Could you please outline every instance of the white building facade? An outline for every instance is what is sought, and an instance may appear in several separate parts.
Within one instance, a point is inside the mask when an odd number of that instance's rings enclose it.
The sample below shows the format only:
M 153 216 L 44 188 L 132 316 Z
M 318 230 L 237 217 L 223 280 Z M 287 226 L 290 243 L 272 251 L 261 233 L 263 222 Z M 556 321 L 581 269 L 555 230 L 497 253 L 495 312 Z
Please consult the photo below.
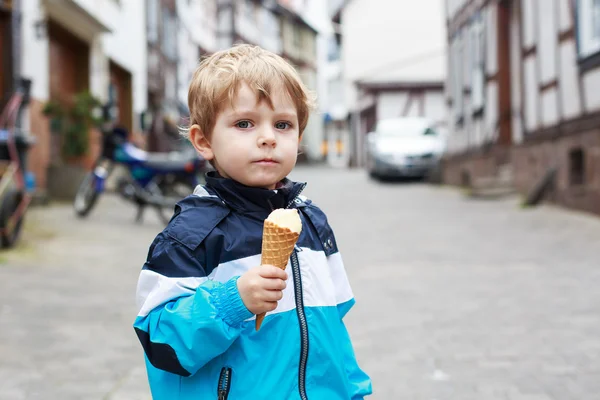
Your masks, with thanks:
M 188 99 L 188 89 L 193 73 L 197 67 L 201 58 L 218 50 L 217 37 L 217 0 L 198 0 L 194 1 L 182 0 L 177 0 L 176 6 L 179 21 L 178 28 L 178 73 L 177 80 L 178 92 L 177 96 L 180 104 L 187 105 Z
M 88 91 L 104 103 L 111 99 L 117 102 L 122 123 L 135 132 L 140 130 L 139 116 L 146 108 L 147 64 L 144 10 L 144 3 L 135 1 L 93 0 L 21 0 L 21 76 L 32 80 L 32 100 L 29 110 L 29 129 L 38 139 L 31 152 L 31 167 L 37 178 L 39 186 L 44 187 L 47 167 L 52 161 L 52 140 L 47 119 L 42 115 L 43 104 L 52 99 L 65 101 L 77 93 Z
M 446 73 L 446 56 L 445 47 L 446 35 L 443 4 L 437 0 L 407 1 L 365 0 L 345 1 L 338 21 L 341 28 L 342 68 L 344 76 L 344 97 L 346 106 L 351 115 L 350 127 L 352 165 L 365 166 L 365 137 L 379 119 L 406 116 L 421 116 L 429 118 L 443 135 L 446 122 L 446 111 L 443 89 Z
M 446 0 L 449 58 L 448 103 L 451 116 L 449 148 L 445 170 L 445 181 L 457 184 L 474 181 L 483 175 L 494 176 L 501 167 L 511 167 L 516 189 L 525 194 L 548 179 L 553 179 L 547 198 L 565 206 L 600 213 L 600 175 L 596 173 L 600 158 L 600 2 L 588 0 Z

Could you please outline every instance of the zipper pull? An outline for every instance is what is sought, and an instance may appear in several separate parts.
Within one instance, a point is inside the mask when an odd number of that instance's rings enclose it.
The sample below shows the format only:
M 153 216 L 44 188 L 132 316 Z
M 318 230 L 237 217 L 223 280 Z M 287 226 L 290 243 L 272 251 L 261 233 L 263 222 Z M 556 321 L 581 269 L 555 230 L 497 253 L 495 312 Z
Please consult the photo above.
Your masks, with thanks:
M 218 400 L 227 400 L 230 388 L 231 382 L 231 376 L 232 370 L 228 367 L 224 367 L 221 371 L 220 377 L 219 378 L 217 394 L 218 394 Z

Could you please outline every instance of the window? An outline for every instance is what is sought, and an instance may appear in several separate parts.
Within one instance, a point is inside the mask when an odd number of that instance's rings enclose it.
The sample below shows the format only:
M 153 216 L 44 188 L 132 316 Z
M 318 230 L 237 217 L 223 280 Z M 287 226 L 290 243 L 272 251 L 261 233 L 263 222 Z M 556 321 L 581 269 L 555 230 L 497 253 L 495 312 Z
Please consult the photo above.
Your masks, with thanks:
M 176 61 L 177 57 L 177 21 L 175 15 L 172 13 L 165 7 L 163 10 L 163 29 L 162 46 L 163 52 L 171 61 Z
M 572 150 L 569 154 L 569 168 L 570 182 L 571 186 L 576 186 L 585 184 L 585 158 L 584 151 L 580 148 Z
M 463 108 L 463 61 L 462 59 L 463 55 L 462 32 L 458 32 L 454 38 L 451 45 L 451 78 L 452 92 L 451 90 L 453 105 L 453 115 L 456 123 L 460 124 L 464 121 Z
M 300 26 L 294 23 L 293 28 L 293 44 L 295 48 L 295 49 L 300 50 L 302 46 L 302 34 Z
M 336 38 L 332 36 L 328 41 L 328 61 L 333 62 L 333 61 L 337 61 L 341 59 L 341 50 L 337 38 Z
M 593 35 L 595 39 L 600 38 L 600 0 L 594 0 L 593 3 L 592 17 L 593 19 Z
M 486 52 L 485 41 L 485 31 L 483 21 L 483 17 L 480 12 L 475 17 L 471 25 L 470 33 L 471 35 L 471 83 L 471 104 L 473 114 L 481 113 L 484 107 L 485 99 L 485 56 Z
M 158 40 L 158 8 L 159 0 L 149 0 L 147 4 L 147 28 L 148 42 L 152 43 L 156 43 Z
M 580 59 L 583 59 L 600 52 L 600 0 L 576 0 L 577 22 L 577 36 L 578 54 Z

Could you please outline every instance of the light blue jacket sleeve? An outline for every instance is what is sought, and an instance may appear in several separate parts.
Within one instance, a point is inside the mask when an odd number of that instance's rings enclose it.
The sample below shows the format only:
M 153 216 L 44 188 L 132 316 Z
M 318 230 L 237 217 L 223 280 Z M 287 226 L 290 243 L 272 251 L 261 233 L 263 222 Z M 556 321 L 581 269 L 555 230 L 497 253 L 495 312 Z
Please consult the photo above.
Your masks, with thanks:
M 342 321 L 342 327 L 339 333 L 339 340 L 342 344 L 344 349 L 344 358 L 345 368 L 348 378 L 350 386 L 351 400 L 361 400 L 366 396 L 372 394 L 372 385 L 370 377 L 359 367 L 355 354 L 350 336 L 344 322 Z M 356 301 L 353 299 L 345 303 L 338 305 L 338 309 L 341 319 L 347 313 Z
M 225 283 L 216 282 L 207 278 L 202 267 L 194 255 L 185 247 L 175 242 L 159 241 L 153 248 L 139 278 L 137 293 L 140 310 L 134 324 L 134 328 L 143 347 L 149 362 L 155 367 L 182 376 L 192 375 L 214 358 L 224 353 L 240 335 L 243 321 L 254 315 L 244 305 L 237 287 L 237 276 Z
M 341 256 L 338 251 L 328 257 L 328 262 L 336 290 L 337 306 L 338 311 L 341 321 L 341 328 L 338 334 L 339 340 L 343 345 L 344 349 L 344 357 L 345 369 L 349 380 L 351 397 L 352 400 L 359 400 L 372 393 L 372 385 L 370 377 L 359 367 L 350 336 L 343 320 L 346 315 L 355 304 L 355 300 L 349 282 Z

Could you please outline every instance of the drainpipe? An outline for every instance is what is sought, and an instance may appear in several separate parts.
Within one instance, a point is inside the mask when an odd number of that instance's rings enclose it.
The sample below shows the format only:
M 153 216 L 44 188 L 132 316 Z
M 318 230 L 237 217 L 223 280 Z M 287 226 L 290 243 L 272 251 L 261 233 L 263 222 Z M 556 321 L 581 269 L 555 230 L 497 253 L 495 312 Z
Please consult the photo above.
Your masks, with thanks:
M 11 28 L 12 44 L 11 42 L 13 63 L 12 64 L 12 89 L 14 90 L 19 87 L 21 72 L 21 22 L 21 0 L 12 0 L 11 24 Z

